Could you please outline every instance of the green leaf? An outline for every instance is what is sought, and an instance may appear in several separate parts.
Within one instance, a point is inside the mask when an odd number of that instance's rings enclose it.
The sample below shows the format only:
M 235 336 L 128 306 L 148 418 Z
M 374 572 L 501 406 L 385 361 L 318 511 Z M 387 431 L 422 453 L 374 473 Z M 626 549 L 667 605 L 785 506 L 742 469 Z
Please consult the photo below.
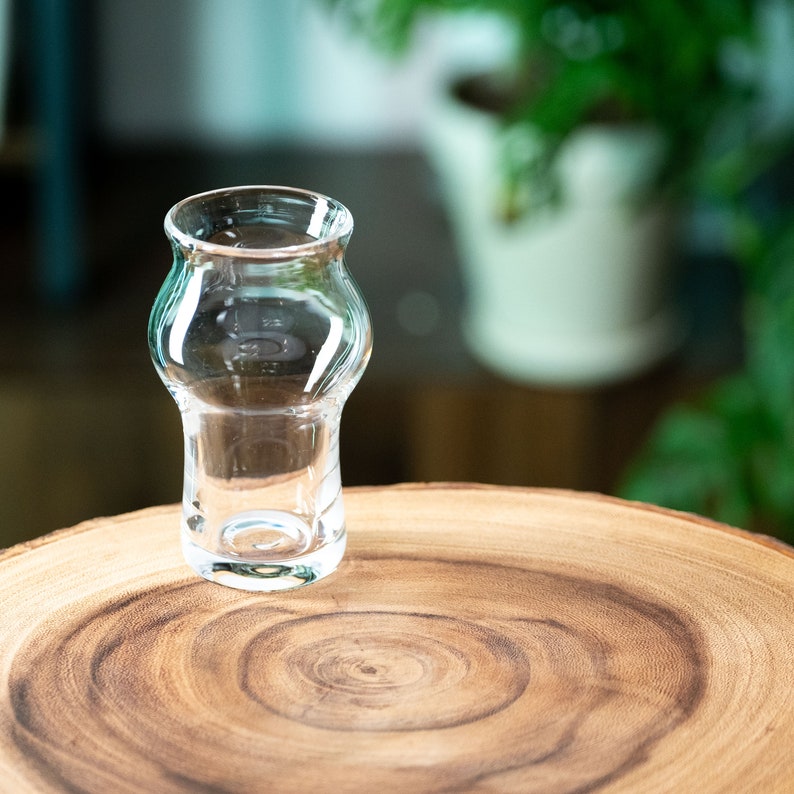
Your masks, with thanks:
M 708 516 L 739 526 L 745 526 L 750 522 L 752 513 L 749 489 L 740 460 L 735 456 L 730 430 L 722 417 L 690 406 L 679 406 L 668 414 L 658 427 L 644 454 L 629 471 L 619 493 L 624 497 Z

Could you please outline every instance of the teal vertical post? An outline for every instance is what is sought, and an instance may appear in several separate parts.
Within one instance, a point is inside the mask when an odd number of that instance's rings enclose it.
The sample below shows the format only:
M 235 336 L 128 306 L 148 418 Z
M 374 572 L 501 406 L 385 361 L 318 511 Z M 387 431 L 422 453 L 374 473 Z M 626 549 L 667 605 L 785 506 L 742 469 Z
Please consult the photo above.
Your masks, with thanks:
M 38 299 L 47 304 L 68 305 L 77 299 L 83 277 L 81 193 L 78 175 L 76 128 L 75 41 L 73 12 L 76 5 L 69 0 L 33 0 L 33 26 L 37 132 L 39 139 L 36 236 L 37 256 L 35 287 Z

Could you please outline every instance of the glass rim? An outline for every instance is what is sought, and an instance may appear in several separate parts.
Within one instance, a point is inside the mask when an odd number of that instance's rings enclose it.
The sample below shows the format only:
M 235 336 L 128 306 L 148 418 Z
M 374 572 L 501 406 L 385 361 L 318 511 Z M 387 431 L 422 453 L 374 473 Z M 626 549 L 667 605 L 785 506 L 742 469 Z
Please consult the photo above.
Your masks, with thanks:
M 349 237 L 353 230 L 353 217 L 347 207 L 339 201 L 317 191 L 281 185 L 250 184 L 213 189 L 187 196 L 176 203 L 166 213 L 164 227 L 167 237 L 188 250 L 242 259 L 273 260 L 282 260 L 286 258 L 296 258 L 331 246 Z M 332 233 L 323 234 L 308 242 L 276 247 L 238 247 L 204 240 L 183 230 L 176 222 L 176 215 L 189 204 L 241 193 L 253 193 L 270 194 L 275 198 L 292 197 L 315 202 L 315 217 L 320 207 L 323 218 L 330 208 L 339 212 L 341 220 Z

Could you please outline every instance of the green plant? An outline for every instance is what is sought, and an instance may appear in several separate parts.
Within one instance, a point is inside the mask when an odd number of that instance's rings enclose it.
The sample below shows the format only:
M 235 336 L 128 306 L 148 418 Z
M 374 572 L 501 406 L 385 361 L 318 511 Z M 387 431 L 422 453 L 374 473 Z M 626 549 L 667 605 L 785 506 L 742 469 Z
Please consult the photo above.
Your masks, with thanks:
M 794 237 L 794 212 L 787 197 L 758 202 L 759 174 L 772 171 L 793 147 L 785 131 L 772 140 L 758 118 L 757 20 L 762 0 L 363 0 L 329 0 L 347 14 L 353 25 L 385 52 L 404 52 L 421 22 L 434 15 L 480 12 L 495 14 L 505 20 L 516 37 L 501 73 L 465 87 L 465 96 L 498 115 L 508 129 L 531 129 L 544 143 L 530 159 L 506 155 L 508 199 L 521 195 L 521 184 L 546 182 L 552 190 L 539 190 L 541 196 L 553 194 L 553 160 L 560 147 L 582 124 L 630 122 L 651 125 L 660 132 L 666 148 L 656 185 L 678 201 L 703 199 L 722 208 L 731 255 L 742 270 L 745 360 L 741 370 L 720 380 L 694 401 L 674 406 L 663 416 L 644 450 L 627 472 L 620 495 L 701 514 L 794 541 Z
M 486 103 L 508 125 L 528 124 L 544 143 L 532 159 L 507 158 L 508 173 L 513 186 L 526 179 L 548 179 L 555 153 L 563 142 L 584 123 L 638 122 L 651 124 L 660 131 L 667 150 L 659 175 L 660 183 L 688 195 L 699 180 L 706 159 L 730 146 L 735 120 L 744 120 L 756 87 L 752 79 L 751 54 L 757 38 L 754 17 L 757 3 L 752 0 L 575 0 L 566 2 L 550 0 L 330 0 L 343 10 L 356 28 L 385 52 L 404 52 L 420 24 L 430 16 L 480 12 L 502 17 L 514 35 L 514 44 L 505 55 L 505 70 L 495 78 L 491 74 Z
M 741 266 L 745 285 L 744 312 L 745 364 L 740 372 L 721 379 L 695 401 L 674 406 L 660 420 L 643 452 L 631 466 L 619 491 L 624 497 L 706 515 L 728 523 L 772 534 L 793 543 L 794 539 L 794 354 L 794 213 L 784 202 L 778 212 L 758 212 L 749 201 L 736 203 L 729 220 L 734 232 L 734 255 Z

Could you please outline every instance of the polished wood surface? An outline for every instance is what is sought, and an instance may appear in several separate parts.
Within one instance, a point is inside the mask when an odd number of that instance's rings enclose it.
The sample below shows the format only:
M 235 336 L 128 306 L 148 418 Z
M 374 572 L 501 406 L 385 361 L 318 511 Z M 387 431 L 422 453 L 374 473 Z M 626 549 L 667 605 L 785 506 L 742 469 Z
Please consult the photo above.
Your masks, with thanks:
M 326 580 L 292 592 L 264 595 L 229 590 L 194 577 L 180 557 L 176 505 L 88 522 L 11 549 L 0 556 L 0 639 L 3 685 L 0 701 L 0 789 L 17 792 L 305 792 L 582 792 L 785 792 L 794 785 L 794 667 L 794 549 L 689 515 L 568 491 L 446 484 L 352 489 L 346 492 L 350 547 L 341 568 Z

